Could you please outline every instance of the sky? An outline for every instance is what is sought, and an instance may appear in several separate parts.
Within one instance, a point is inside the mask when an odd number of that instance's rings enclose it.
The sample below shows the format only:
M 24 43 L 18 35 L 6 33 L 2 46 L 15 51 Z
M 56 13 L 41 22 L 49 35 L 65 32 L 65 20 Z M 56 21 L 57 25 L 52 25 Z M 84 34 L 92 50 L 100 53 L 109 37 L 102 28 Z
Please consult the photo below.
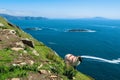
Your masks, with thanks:
M 116 19 L 120 19 L 120 0 L 0 0 L 0 13 L 11 14 L 9 15 L 26 16 L 40 16 L 50 18 L 83 18 L 98 17 L 102 17 Z

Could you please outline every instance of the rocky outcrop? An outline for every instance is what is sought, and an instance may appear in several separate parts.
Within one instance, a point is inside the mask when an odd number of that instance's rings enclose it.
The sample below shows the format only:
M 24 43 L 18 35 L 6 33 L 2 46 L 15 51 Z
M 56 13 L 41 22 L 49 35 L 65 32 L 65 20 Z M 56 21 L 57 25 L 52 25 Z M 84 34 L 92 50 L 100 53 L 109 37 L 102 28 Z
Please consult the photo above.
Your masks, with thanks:
M 11 29 L 3 29 L 2 31 L 1 29 L 1 34 L 6 35 L 15 35 L 16 33 L 16 31 Z
M 32 41 L 27 38 L 23 39 L 21 39 L 22 42 L 27 45 L 33 48 L 34 48 L 34 44 L 33 41 Z
M 0 49 L 6 48 L 11 47 L 9 48 L 16 47 L 16 42 L 20 42 L 20 38 L 16 35 L 16 31 L 11 29 L 1 29 L 0 32 L 0 42 L 3 44 L 0 44 Z

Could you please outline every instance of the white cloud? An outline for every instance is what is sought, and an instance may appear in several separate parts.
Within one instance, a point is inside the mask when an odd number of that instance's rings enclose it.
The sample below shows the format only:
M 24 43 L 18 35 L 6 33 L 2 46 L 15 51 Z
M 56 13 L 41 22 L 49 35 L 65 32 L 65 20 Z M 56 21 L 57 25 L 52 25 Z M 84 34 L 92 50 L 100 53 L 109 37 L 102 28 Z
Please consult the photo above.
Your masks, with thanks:
M 0 8 L 0 13 L 7 14 L 11 14 L 12 12 L 6 9 L 2 8 L 1 10 Z

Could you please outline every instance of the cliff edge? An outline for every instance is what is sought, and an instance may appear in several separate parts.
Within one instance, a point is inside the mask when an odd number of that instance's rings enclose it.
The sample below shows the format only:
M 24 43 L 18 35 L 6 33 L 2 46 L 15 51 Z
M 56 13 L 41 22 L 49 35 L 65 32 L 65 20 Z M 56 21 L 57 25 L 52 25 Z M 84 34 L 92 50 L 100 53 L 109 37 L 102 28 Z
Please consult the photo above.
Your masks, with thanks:
M 51 49 L 43 44 L 43 43 L 38 41 L 35 39 L 30 35 L 26 33 L 17 26 L 12 24 L 5 19 L 1 17 L 0 18 L 0 80 L 68 80 L 72 79 L 77 80 L 94 80 L 94 79 L 81 73 L 70 66 L 69 67 L 65 65 L 64 60 Z

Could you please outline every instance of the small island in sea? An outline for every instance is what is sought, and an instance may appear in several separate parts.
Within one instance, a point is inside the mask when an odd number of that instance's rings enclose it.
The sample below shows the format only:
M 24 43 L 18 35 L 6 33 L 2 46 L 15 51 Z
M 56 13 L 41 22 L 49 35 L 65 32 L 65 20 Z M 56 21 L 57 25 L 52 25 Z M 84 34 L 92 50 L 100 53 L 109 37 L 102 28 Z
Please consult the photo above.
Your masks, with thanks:
M 97 32 L 95 30 L 85 29 L 71 29 L 67 30 L 67 32 Z

